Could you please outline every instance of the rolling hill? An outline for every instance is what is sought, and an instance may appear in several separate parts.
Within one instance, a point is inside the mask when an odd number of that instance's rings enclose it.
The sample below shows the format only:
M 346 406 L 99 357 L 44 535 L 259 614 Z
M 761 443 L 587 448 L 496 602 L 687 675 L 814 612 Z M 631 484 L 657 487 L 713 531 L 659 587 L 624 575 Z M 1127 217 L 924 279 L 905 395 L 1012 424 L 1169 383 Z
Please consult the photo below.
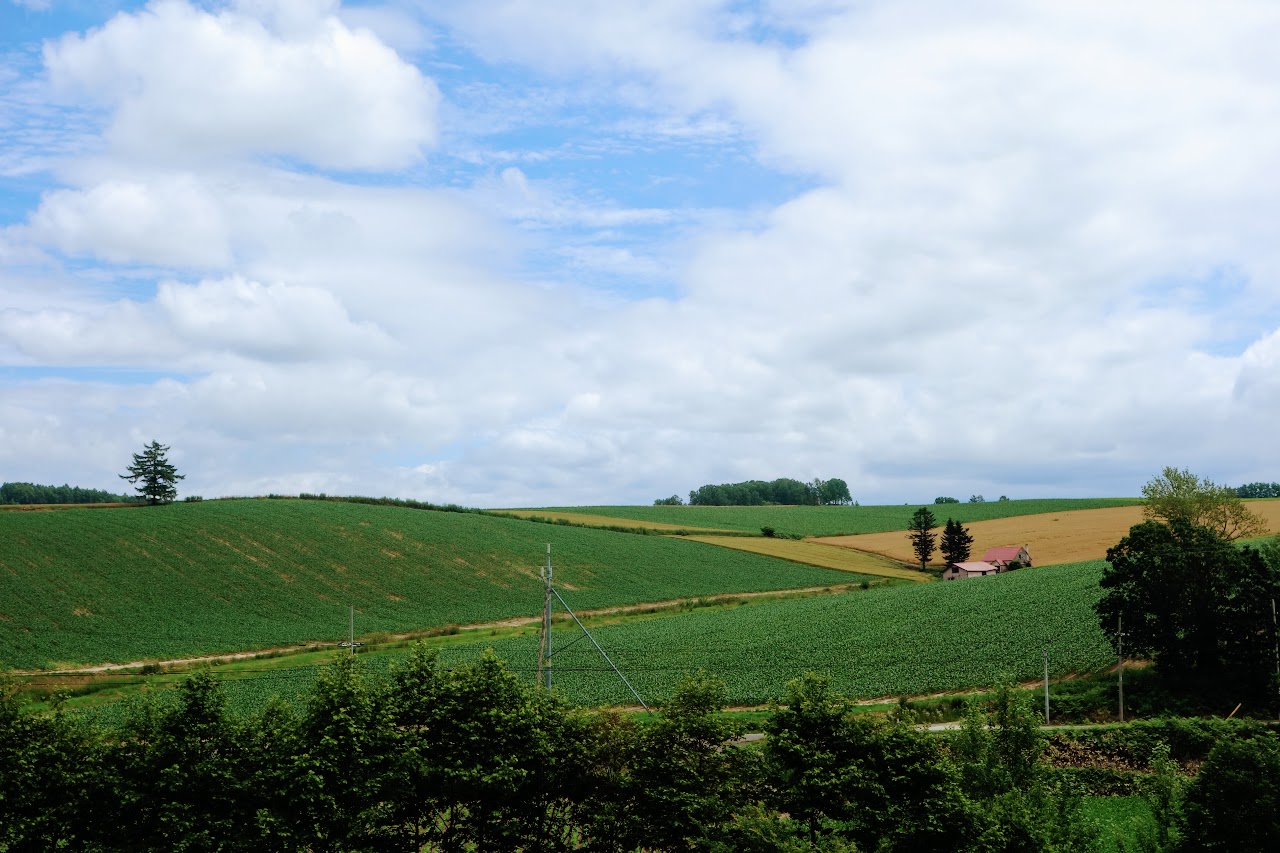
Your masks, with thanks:
M 454 623 L 475 623 L 538 614 L 543 603 L 539 571 L 551 542 L 557 585 L 583 609 L 715 594 L 849 583 L 851 575 L 677 539 L 538 524 L 471 513 L 431 512 L 394 507 L 318 501 L 260 499 L 213 501 L 152 507 L 0 513 L 0 665 L 22 669 L 188 656 L 342 639 L 347 632 L 348 606 L 354 606 L 357 633 L 414 631 Z

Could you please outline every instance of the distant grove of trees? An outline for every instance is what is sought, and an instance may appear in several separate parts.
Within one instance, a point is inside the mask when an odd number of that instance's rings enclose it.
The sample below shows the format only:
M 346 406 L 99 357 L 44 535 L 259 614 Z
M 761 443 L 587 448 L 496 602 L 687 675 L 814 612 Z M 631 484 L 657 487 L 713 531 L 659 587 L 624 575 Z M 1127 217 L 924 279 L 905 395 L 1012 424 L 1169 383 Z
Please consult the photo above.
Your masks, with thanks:
M 24 482 L 7 482 L 0 485 L 0 504 L 81 504 L 135 502 L 138 498 L 111 493 L 102 490 L 73 487 L 65 484 L 61 486 L 41 485 Z
M 1236 496 L 1242 498 L 1273 498 L 1280 497 L 1280 483 L 1271 482 L 1273 483 L 1256 482 L 1240 486 L 1235 489 Z
M 837 478 L 827 480 L 815 479 L 808 483 L 789 478 L 780 478 L 770 482 L 754 480 L 731 484 L 705 485 L 689 493 L 689 504 L 696 506 L 757 506 L 770 504 L 785 505 L 845 505 L 853 502 L 845 480 Z M 659 505 L 679 503 L 679 499 L 675 496 L 654 502 Z

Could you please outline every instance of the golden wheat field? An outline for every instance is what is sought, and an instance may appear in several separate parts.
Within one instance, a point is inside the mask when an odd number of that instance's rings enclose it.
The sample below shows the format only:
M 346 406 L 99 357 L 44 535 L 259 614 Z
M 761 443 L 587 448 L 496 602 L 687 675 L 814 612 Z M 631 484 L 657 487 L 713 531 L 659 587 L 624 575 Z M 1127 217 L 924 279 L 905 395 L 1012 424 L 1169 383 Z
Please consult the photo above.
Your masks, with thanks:
M 1135 506 L 1056 512 L 969 523 L 967 528 L 973 537 L 972 559 L 979 560 L 989 547 L 1027 544 L 1035 565 L 1047 565 L 1105 558 L 1107 549 L 1117 544 L 1133 525 L 1143 521 L 1143 506 Z M 880 554 L 905 563 L 913 563 L 915 559 L 905 531 L 820 538 L 811 541 Z M 1245 501 L 1251 510 L 1267 520 L 1270 532 L 1280 531 L 1280 500 Z M 945 507 L 931 507 L 941 527 L 946 520 Z
M 929 580 L 930 576 L 905 568 L 898 562 L 875 553 L 843 547 L 837 547 L 819 542 L 757 537 L 696 535 L 681 537 L 705 543 L 830 569 L 917 581 Z M 837 537 L 844 539 L 855 539 L 863 537 Z

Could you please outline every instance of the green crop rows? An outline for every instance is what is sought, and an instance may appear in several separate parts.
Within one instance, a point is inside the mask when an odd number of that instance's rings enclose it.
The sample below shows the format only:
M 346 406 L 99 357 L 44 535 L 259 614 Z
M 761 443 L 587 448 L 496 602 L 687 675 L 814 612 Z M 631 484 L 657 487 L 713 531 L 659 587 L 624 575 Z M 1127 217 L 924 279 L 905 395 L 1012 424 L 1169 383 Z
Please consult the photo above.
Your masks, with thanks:
M 678 678 L 701 667 L 727 681 L 733 703 L 756 704 L 781 696 L 785 682 L 810 670 L 831 675 L 835 688 L 851 696 L 866 697 L 921 694 L 991 686 L 1004 679 L 1031 680 L 1043 674 L 1043 651 L 1048 649 L 1053 674 L 1093 671 L 1115 660 L 1091 607 L 1098 599 L 1102 561 L 1021 571 L 968 581 L 918 585 L 742 606 L 732 610 L 696 611 L 682 616 L 598 627 L 593 634 L 645 699 L 667 695 Z M 587 641 L 568 646 L 577 636 L 568 629 L 553 633 L 553 646 L 567 650 L 554 659 L 553 678 L 568 698 L 587 704 L 634 702 Z M 489 644 L 514 668 L 528 671 L 537 664 L 536 640 L 527 636 Z M 485 644 L 448 650 L 452 660 L 477 654 Z
M 540 508 L 546 511 L 573 512 L 689 527 L 711 528 L 758 533 L 762 527 L 771 527 L 780 533 L 825 536 L 886 532 L 906 529 L 911 515 L 921 505 L 913 504 L 908 506 L 778 506 L 744 507 L 664 506 L 578 507 Z M 1044 499 L 997 501 L 929 506 L 940 521 L 948 517 L 964 523 L 1042 513 L 1132 505 L 1142 502 L 1138 499 L 1116 498 L 1112 499 Z
M 664 699 L 683 675 L 701 668 L 727 681 L 732 704 L 756 705 L 781 697 L 786 682 L 810 670 L 831 675 L 837 690 L 852 696 L 870 698 L 989 688 L 1000 682 L 1038 679 L 1043 673 L 1043 651 L 1048 649 L 1052 675 L 1097 671 L 1115 660 L 1093 614 L 1103 562 L 1091 562 L 1035 569 L 968 581 L 895 587 L 649 617 L 592 628 L 592 633 L 647 702 Z M 584 704 L 634 704 L 635 700 L 576 628 L 567 625 L 554 633 L 554 686 L 572 701 Z M 231 709 L 241 713 L 259 711 L 272 696 L 297 703 L 313 685 L 318 667 L 307 665 L 267 672 L 239 671 L 223 675 Z M 441 657 L 448 666 L 475 658 L 491 647 L 516 671 L 532 680 L 537 667 L 537 640 L 532 631 L 524 636 L 445 647 Z M 370 677 L 382 677 L 400 662 L 403 650 L 361 656 Z M 89 711 L 97 720 L 119 720 L 128 707 L 117 704 Z M 165 675 L 152 682 L 156 688 L 180 680 L 181 675 Z
M 532 523 L 478 515 L 317 501 L 235 500 L 134 508 L 0 513 L 0 665 L 18 668 L 156 659 L 339 640 L 347 634 L 347 605 L 355 605 L 357 633 L 396 632 L 537 615 L 543 601 L 538 572 L 551 542 L 557 579 L 583 609 L 703 595 L 848 583 L 850 575 L 686 541 Z

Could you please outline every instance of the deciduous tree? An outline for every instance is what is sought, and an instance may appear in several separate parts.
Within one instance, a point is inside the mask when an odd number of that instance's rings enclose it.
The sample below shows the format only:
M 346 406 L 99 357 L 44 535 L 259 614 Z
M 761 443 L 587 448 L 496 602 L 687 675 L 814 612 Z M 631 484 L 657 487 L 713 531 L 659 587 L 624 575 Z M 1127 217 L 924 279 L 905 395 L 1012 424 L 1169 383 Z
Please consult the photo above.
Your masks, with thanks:
M 1144 515 L 1147 519 L 1169 522 L 1180 520 L 1210 529 L 1220 536 L 1230 540 L 1263 535 L 1267 530 L 1266 520 L 1246 508 L 1232 487 L 1220 486 L 1207 479 L 1201 479 L 1187 470 L 1166 467 L 1161 474 L 1148 482 L 1141 490 L 1145 499 Z
M 1176 518 L 1171 523 L 1145 522 L 1134 526 L 1123 540 L 1107 552 L 1108 566 L 1100 582 L 1104 594 L 1096 606 L 1102 628 L 1118 649 L 1118 619 L 1123 619 L 1124 648 L 1131 654 L 1153 658 L 1159 671 L 1176 682 L 1216 680 L 1232 674 L 1237 688 L 1265 692 L 1274 639 L 1269 600 L 1278 594 L 1277 574 L 1260 552 L 1251 547 L 1239 548 L 1214 530 Z
M 171 503 L 177 496 L 176 481 L 184 479 L 184 475 L 178 474 L 176 468 L 168 460 L 166 455 L 170 447 L 161 445 L 154 440 L 139 454 L 133 454 L 133 464 L 127 467 L 128 473 L 119 477 L 134 484 L 136 491 L 151 505 Z

